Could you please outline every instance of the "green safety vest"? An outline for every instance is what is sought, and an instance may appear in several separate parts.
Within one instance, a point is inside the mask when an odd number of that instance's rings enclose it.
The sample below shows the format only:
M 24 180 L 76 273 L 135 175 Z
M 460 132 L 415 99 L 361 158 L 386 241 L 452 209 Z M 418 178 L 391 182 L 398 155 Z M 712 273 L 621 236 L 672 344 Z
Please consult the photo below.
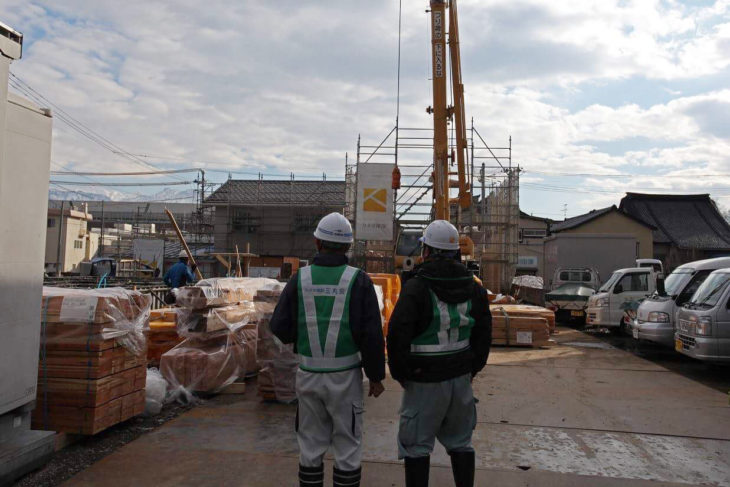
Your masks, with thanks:
M 349 309 L 352 285 L 359 269 L 345 265 L 334 267 L 313 265 L 302 268 L 298 273 L 298 328 L 297 349 L 300 356 L 300 369 L 312 372 L 335 372 L 359 367 L 361 363 L 361 356 L 352 336 L 349 324 Z
M 455 304 L 450 304 L 439 300 L 434 292 L 429 289 L 432 303 L 433 316 L 426 330 L 411 342 L 411 353 L 415 355 L 444 355 L 457 353 L 470 348 L 471 331 L 474 324 L 474 319 L 470 314 L 472 306 L 471 299 L 463 303 Z

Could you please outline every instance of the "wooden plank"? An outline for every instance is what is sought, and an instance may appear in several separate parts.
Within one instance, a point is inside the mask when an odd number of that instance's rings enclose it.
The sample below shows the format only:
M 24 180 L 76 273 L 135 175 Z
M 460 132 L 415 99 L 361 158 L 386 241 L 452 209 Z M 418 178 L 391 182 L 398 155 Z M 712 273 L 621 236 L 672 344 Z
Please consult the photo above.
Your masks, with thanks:
M 39 408 L 45 405 L 52 409 L 58 406 L 71 406 L 95 408 L 140 389 L 144 389 L 146 380 L 146 366 L 139 366 L 134 368 L 96 380 L 86 379 L 46 378 L 40 378 L 38 384 L 37 403 Z

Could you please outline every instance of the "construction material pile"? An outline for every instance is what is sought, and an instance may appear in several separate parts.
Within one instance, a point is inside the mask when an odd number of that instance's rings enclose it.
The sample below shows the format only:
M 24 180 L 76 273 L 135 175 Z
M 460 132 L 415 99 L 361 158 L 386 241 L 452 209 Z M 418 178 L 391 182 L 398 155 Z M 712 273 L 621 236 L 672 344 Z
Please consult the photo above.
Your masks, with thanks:
M 120 288 L 112 288 L 88 290 L 43 287 L 40 353 L 37 404 L 32 416 L 32 428 L 37 429 L 92 435 L 143 412 L 145 404 L 146 346 L 143 330 L 149 321 L 150 296 Z
M 295 383 L 299 360 L 293 349 L 292 345 L 285 345 L 272 334 L 269 324 L 282 289 L 272 289 L 270 290 L 259 290 L 254 299 L 256 308 L 259 315 L 258 328 L 258 363 L 262 367 L 258 377 L 258 393 L 264 400 L 291 403 L 296 399 Z
M 145 334 L 147 338 L 147 352 L 148 366 L 153 367 L 159 367 L 161 356 L 179 344 L 184 338 L 179 335 L 177 328 L 177 308 L 161 308 L 163 309 L 151 310 L 150 317 L 149 329 L 145 330 Z
M 555 343 L 550 340 L 550 335 L 555 331 L 555 316 L 553 311 L 538 306 L 506 304 L 493 305 L 489 307 L 492 314 L 492 343 L 495 345 L 537 347 L 549 346 Z
M 177 331 L 184 340 L 174 348 L 162 355 L 160 363 L 160 371 L 170 385 L 171 395 L 188 401 L 194 393 L 214 393 L 219 392 L 239 379 L 256 374 L 259 367 L 256 361 L 259 313 L 253 303 L 253 297 L 260 288 L 282 287 L 278 281 L 259 278 L 222 278 L 202 280 L 194 286 L 179 288 L 176 302 L 183 307 L 177 310 Z

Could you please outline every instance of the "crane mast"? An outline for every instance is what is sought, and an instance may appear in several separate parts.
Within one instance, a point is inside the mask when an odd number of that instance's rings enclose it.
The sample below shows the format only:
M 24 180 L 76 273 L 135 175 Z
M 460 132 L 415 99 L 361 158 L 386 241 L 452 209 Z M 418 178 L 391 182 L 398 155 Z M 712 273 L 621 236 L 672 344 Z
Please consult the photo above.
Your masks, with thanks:
M 462 209 L 468 208 L 471 203 L 470 189 L 466 180 L 466 136 L 463 89 L 461 70 L 456 0 L 447 1 L 450 9 L 449 22 L 449 51 L 454 99 L 454 106 L 447 106 L 447 68 L 445 60 L 446 52 L 446 16 L 447 0 L 430 0 L 431 20 L 433 105 L 426 110 L 433 115 L 434 139 L 434 152 L 433 156 L 434 170 L 433 178 L 434 206 L 434 219 L 450 220 L 450 205 L 449 190 L 451 186 L 450 175 L 454 174 L 458 175 L 459 204 Z M 457 164 L 457 173 L 450 172 L 449 155 L 448 123 L 453 117 L 455 118 L 455 156 Z

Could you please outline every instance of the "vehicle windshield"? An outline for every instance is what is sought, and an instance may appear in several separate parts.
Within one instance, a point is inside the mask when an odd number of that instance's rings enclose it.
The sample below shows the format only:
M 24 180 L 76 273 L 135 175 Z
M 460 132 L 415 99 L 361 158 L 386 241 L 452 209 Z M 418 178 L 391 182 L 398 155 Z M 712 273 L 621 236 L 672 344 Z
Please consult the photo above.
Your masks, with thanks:
M 700 286 L 690 300 L 688 304 L 708 308 L 714 307 L 717 303 L 722 295 L 730 280 L 730 273 L 722 272 L 724 273 L 711 274 Z
M 618 272 L 614 272 L 608 280 L 599 290 L 599 292 L 607 292 L 611 289 L 615 282 L 616 282 L 622 277 L 623 273 Z
M 559 273 L 559 281 L 580 282 L 591 282 L 591 274 L 589 271 L 581 270 L 561 270 Z
M 666 295 L 674 296 L 680 293 L 690 279 L 695 269 L 685 268 L 679 268 L 672 272 L 665 280 L 664 287 L 665 287 Z
M 412 256 L 421 254 L 420 253 L 421 242 L 419 240 L 421 233 L 405 233 L 405 232 L 400 235 L 396 251 L 396 255 L 407 256 Z

